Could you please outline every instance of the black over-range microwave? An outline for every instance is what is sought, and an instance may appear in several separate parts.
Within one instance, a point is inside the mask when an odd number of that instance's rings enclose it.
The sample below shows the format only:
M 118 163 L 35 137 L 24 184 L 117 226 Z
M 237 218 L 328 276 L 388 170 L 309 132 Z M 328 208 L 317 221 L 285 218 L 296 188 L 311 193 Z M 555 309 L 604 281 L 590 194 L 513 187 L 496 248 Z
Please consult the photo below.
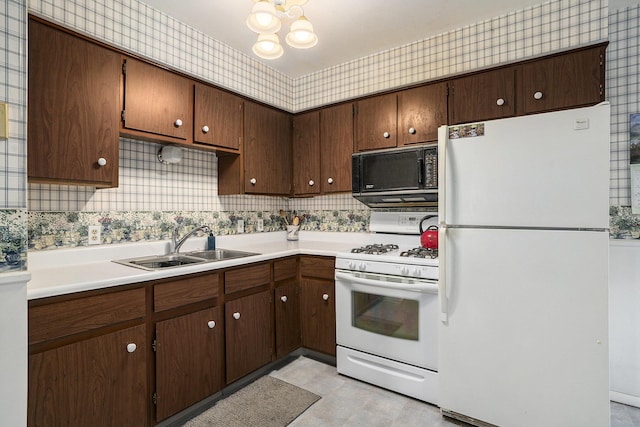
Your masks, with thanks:
M 355 198 L 370 207 L 416 207 L 437 206 L 438 196 L 438 154 L 436 145 L 424 146 L 356 153 L 352 154 L 352 193 Z

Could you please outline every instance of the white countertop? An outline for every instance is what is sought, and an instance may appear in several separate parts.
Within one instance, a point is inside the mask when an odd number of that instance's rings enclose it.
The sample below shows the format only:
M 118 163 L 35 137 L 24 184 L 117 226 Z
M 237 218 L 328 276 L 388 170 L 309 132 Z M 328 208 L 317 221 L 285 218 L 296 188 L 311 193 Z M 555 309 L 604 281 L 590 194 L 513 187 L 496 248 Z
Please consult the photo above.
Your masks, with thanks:
M 35 299 L 114 286 L 153 280 L 219 269 L 300 254 L 332 256 L 368 241 L 370 234 L 364 233 L 306 232 L 301 231 L 299 241 L 286 241 L 286 232 L 259 233 L 216 237 L 218 248 L 242 250 L 261 254 L 243 258 L 184 266 L 153 271 L 148 271 L 111 262 L 115 260 L 145 256 L 167 254 L 169 245 L 168 241 L 108 245 L 33 252 L 28 254 L 28 266 L 31 279 L 27 285 L 27 299 Z M 181 252 L 205 249 L 206 238 L 193 238 L 188 240 L 181 248 Z

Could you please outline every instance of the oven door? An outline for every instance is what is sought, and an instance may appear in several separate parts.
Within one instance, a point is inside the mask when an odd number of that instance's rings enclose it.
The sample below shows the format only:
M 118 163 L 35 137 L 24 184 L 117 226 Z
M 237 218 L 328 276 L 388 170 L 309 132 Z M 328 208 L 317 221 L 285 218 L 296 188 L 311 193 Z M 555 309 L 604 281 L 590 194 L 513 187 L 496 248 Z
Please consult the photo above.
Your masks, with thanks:
M 336 337 L 338 345 L 427 369 L 437 371 L 438 284 L 434 281 L 364 272 L 336 270 Z

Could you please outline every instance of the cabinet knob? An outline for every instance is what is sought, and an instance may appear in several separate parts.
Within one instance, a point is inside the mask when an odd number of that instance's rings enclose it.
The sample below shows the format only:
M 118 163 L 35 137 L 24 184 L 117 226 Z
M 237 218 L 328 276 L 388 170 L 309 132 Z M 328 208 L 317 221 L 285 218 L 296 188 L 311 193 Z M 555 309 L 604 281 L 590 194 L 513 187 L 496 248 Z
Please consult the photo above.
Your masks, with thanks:
M 309 180 L 309 181 L 308 185 L 310 186 L 314 186 L 315 182 L 314 180 Z
M 409 133 L 413 135 L 416 134 L 416 129 L 412 127 L 410 128 L 409 129 Z
M 137 347 L 135 343 L 129 343 L 126 348 L 127 350 L 127 352 L 132 353 L 136 351 Z
M 329 177 L 327 180 L 328 184 L 333 184 L 334 181 L 333 178 Z
M 503 106 L 505 104 L 505 100 L 502 98 L 498 98 L 496 102 L 497 105 L 499 106 Z
M 288 299 L 286 295 L 285 295 L 280 298 L 283 303 L 285 303 L 287 300 Z
M 211 329 L 213 329 L 215 327 L 216 323 L 215 321 L 211 320 L 207 322 L 207 326 Z
M 251 178 L 250 181 L 251 184 L 254 185 L 258 182 L 257 181 L 256 178 Z
M 97 164 L 101 167 L 105 166 L 107 164 L 107 160 L 105 158 L 101 157 L 97 160 Z
M 384 138 L 388 139 L 390 137 L 390 133 L 388 132 L 384 132 L 383 135 Z
M 205 125 L 205 126 L 202 127 L 202 131 L 204 134 L 208 133 L 210 129 L 209 127 Z
M 241 316 L 239 312 L 235 312 L 234 314 L 233 312 L 233 318 L 236 320 L 240 319 Z
M 325 294 L 322 295 L 322 297 L 324 301 L 328 301 L 329 299 L 329 295 L 325 293 Z
M 534 93 L 534 96 L 533 94 L 534 99 L 538 100 L 542 99 L 543 95 L 543 93 L 539 91 L 538 91 Z
M 176 119 L 174 123 L 174 126 L 178 128 L 182 126 L 183 125 L 183 121 L 180 119 Z

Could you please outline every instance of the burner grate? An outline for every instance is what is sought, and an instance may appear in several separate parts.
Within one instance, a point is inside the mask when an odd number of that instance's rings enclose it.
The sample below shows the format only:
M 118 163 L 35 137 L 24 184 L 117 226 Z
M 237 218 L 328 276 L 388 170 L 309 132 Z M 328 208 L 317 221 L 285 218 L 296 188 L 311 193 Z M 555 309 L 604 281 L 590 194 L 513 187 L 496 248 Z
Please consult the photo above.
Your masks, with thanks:
M 357 248 L 353 248 L 350 253 L 358 253 L 374 255 L 380 255 L 388 253 L 399 249 L 399 246 L 395 244 L 372 244 L 364 246 Z
M 400 256 L 404 257 L 417 258 L 429 258 L 434 259 L 438 257 L 438 249 L 431 249 L 420 247 L 411 249 L 401 252 Z

